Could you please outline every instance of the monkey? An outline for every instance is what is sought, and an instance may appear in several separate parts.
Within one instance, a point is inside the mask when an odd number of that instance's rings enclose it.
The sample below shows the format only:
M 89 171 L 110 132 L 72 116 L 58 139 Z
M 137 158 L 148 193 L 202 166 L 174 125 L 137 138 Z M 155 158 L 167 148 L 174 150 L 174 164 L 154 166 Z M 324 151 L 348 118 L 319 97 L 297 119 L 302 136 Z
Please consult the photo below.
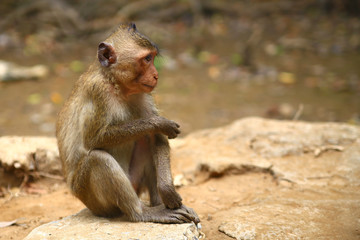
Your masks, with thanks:
M 199 217 L 193 209 L 182 204 L 182 199 L 175 189 L 171 173 L 170 160 L 170 148 L 168 139 L 176 138 L 180 132 L 179 125 L 175 122 L 159 115 L 151 93 L 157 84 L 159 76 L 153 61 L 159 52 L 157 45 L 138 31 L 134 23 L 123 23 L 104 41 L 98 45 L 97 58 L 76 82 L 71 94 L 58 114 L 56 125 L 56 133 L 60 158 L 66 181 L 73 195 L 82 201 L 94 215 L 106 217 L 127 216 L 130 221 L 139 222 L 174 223 L 200 222 Z M 146 190 L 149 194 L 149 204 L 144 203 L 138 196 Z

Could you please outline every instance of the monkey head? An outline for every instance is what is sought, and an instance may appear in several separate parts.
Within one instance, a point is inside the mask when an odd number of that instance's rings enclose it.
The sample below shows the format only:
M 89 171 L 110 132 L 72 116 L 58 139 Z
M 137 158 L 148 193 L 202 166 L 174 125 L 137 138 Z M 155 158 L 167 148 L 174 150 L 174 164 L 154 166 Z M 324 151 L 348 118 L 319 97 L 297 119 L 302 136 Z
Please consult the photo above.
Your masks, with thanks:
M 158 74 L 154 64 L 154 60 L 158 53 L 158 47 L 150 40 L 145 36 L 138 32 L 134 23 L 128 24 L 121 24 L 116 31 L 112 34 L 103 42 L 99 44 L 97 53 L 100 66 L 112 84 L 118 85 L 125 96 L 141 93 L 149 93 L 157 86 Z

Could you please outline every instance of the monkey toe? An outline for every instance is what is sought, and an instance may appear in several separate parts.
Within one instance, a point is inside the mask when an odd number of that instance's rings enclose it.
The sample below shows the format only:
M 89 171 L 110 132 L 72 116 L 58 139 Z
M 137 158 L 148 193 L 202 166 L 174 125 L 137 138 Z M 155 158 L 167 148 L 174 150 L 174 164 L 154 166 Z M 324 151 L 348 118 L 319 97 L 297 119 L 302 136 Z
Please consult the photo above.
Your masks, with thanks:
M 175 214 L 177 215 L 172 216 L 172 218 L 174 221 L 174 223 L 188 223 L 189 221 L 189 219 L 187 217 L 180 214 Z
M 182 205 L 181 209 L 183 209 L 187 212 L 189 217 L 191 220 L 192 221 L 196 224 L 200 222 L 200 219 L 197 214 L 193 209 L 188 207 L 184 205 Z
M 181 218 L 184 222 L 185 223 L 195 222 L 197 224 L 199 221 L 198 217 L 193 215 L 192 213 L 188 212 L 189 211 L 185 208 L 180 208 L 175 210 L 174 210 L 180 217 L 181 215 L 180 220 Z
M 176 210 L 166 208 L 163 204 L 161 205 L 156 207 L 152 207 L 148 209 L 151 210 L 146 214 L 145 214 L 143 219 L 141 221 L 150 222 L 164 223 L 171 224 L 179 224 L 184 223 L 191 222 L 190 218 L 186 215 L 188 215 L 185 210 L 179 209 L 174 209 Z

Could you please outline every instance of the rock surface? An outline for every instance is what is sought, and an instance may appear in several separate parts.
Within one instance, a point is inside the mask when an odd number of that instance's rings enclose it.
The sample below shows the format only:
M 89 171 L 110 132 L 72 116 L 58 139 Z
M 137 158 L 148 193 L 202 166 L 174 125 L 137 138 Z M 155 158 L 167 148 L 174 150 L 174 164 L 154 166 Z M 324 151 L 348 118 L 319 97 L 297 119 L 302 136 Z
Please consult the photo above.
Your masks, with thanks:
M 332 123 L 309 123 L 303 122 L 270 120 L 258 118 L 246 118 L 237 121 L 227 126 L 215 129 L 204 130 L 193 133 L 182 139 L 177 139 L 172 142 L 173 169 L 180 169 L 184 172 L 192 174 L 202 171 L 207 172 L 212 176 L 218 176 L 230 172 L 268 171 L 280 178 L 293 182 L 305 184 L 318 184 L 318 181 L 311 181 L 313 177 L 326 179 L 341 183 L 350 182 L 359 183 L 360 165 L 360 128 L 346 124 Z M 326 155 L 325 152 L 341 152 L 336 155 Z
M 137 239 L 146 240 L 157 239 L 170 240 L 197 239 L 201 236 L 194 224 L 172 224 L 168 225 L 164 224 L 146 223 L 135 223 L 127 222 L 120 218 L 108 219 L 94 216 L 88 209 L 85 209 L 76 214 L 65 218 L 61 220 L 48 223 L 41 226 L 32 231 L 24 240 L 59 239 L 63 240 L 92 239 L 106 240 L 119 239 Z
M 189 203 L 200 215 L 207 239 L 360 239 L 360 128 L 352 125 L 333 123 L 310 123 L 291 121 L 280 121 L 257 118 L 245 118 L 220 128 L 198 131 L 184 138 L 171 141 L 172 151 L 172 166 L 178 186 L 184 185 L 179 190 Z M 123 222 L 118 219 L 107 219 L 94 217 L 86 209 L 78 214 L 34 229 L 26 239 L 65 239 L 88 238 L 95 239 L 97 235 L 103 239 L 116 237 L 122 239 L 185 239 L 184 234 L 190 225 L 166 225 L 146 223 L 135 223 Z M 207 225 L 213 226 L 207 230 Z
M 47 137 L 31 137 L 9 136 L 0 137 L 0 166 L 4 167 L 6 170 L 10 171 L 13 169 L 21 169 L 24 171 L 30 171 L 34 170 L 44 172 L 56 174 L 61 174 L 61 166 L 58 155 L 57 142 L 55 138 Z
M 261 195 L 249 202 L 245 200 L 235 201 L 229 210 L 218 210 L 212 217 L 222 222 L 218 229 L 229 236 L 238 239 L 360 239 L 360 128 L 346 124 L 330 123 L 311 123 L 287 121 L 266 120 L 259 118 L 246 118 L 221 128 L 198 131 L 184 138 L 172 142 L 174 164 L 174 169 L 183 169 L 188 177 L 202 173 L 206 178 L 217 177 L 230 173 L 267 172 L 274 177 L 279 186 L 277 192 L 269 192 L 267 196 Z

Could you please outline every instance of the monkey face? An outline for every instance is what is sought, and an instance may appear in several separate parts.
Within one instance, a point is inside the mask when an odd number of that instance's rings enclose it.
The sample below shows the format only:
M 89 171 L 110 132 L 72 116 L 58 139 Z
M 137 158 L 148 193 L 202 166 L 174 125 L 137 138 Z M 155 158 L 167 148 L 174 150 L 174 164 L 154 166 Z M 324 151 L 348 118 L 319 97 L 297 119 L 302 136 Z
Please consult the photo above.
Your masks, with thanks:
M 147 93 L 150 92 L 156 87 L 158 79 L 158 73 L 154 64 L 154 60 L 156 56 L 157 53 L 154 51 L 150 52 L 148 52 L 144 55 L 139 58 L 138 60 L 140 67 L 140 71 L 141 73 L 136 80 L 139 84 L 139 86 L 142 91 Z
M 109 79 L 114 84 L 119 85 L 122 91 L 122 96 L 127 97 L 132 94 L 145 93 L 149 93 L 156 87 L 158 79 L 158 73 L 154 64 L 154 60 L 158 53 L 158 47 L 146 37 L 138 32 L 134 24 L 127 25 L 121 25 L 117 33 L 112 35 L 105 41 L 99 44 L 98 51 L 98 60 Z

